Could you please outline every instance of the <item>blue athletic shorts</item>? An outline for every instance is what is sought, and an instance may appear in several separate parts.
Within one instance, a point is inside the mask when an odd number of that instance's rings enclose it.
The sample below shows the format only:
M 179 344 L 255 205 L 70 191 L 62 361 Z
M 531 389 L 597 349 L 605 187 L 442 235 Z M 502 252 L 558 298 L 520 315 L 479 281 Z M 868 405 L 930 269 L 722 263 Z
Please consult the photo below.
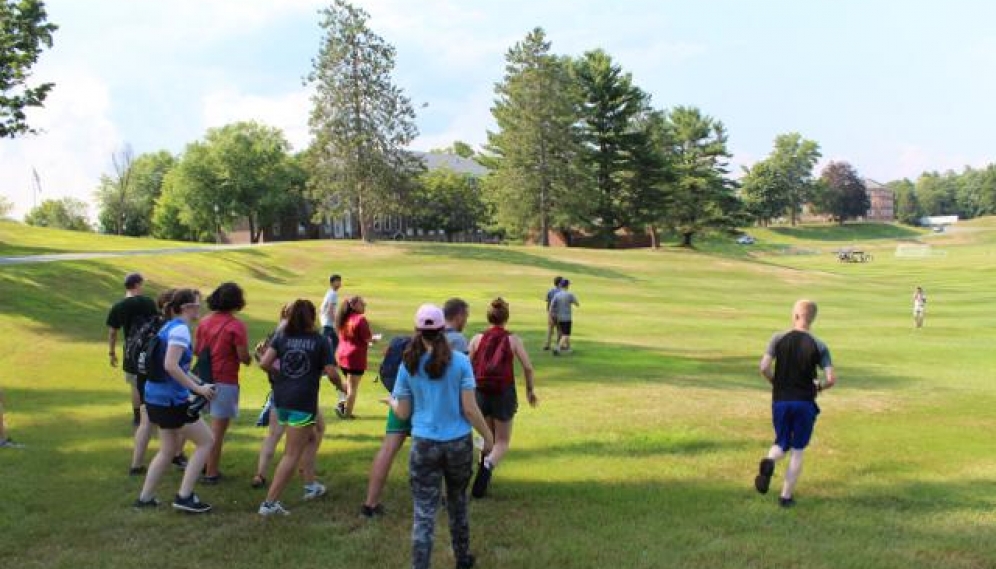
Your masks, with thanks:
M 813 432 L 817 416 L 820 411 L 816 403 L 809 401 L 779 401 L 773 403 L 772 408 L 773 424 L 776 436 L 775 443 L 785 451 L 792 449 L 802 450 L 808 446 Z

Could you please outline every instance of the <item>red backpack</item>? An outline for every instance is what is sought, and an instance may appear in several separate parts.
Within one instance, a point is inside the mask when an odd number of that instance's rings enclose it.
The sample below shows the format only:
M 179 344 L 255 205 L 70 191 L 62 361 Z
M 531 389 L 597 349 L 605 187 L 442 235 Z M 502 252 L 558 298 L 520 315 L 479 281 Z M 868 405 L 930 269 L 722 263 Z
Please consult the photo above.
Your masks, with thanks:
M 487 394 L 499 394 L 506 388 L 514 383 L 514 355 L 512 351 L 508 332 L 504 328 L 494 327 L 484 333 L 475 352 L 472 364 L 478 391 Z

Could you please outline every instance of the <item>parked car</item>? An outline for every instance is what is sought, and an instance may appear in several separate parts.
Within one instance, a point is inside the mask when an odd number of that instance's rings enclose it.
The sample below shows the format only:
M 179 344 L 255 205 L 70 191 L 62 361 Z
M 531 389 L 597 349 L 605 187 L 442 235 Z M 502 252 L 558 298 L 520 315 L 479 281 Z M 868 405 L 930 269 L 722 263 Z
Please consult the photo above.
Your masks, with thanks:
M 751 236 L 746 234 L 737 238 L 736 242 L 741 245 L 750 245 L 755 244 L 756 240 Z

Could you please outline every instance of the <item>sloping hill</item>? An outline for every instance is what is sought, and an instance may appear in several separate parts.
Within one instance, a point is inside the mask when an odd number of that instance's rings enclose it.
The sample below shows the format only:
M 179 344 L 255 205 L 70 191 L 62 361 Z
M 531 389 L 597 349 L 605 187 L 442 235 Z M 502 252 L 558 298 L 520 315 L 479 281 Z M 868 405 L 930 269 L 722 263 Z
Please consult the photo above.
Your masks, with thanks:
M 4 498 L 0 516 L 0 558 L 12 567 L 132 567 L 138 557 L 170 568 L 202 563 L 242 567 L 401 567 L 408 563 L 411 512 L 406 456 L 398 457 L 384 499 L 390 515 L 372 524 L 357 517 L 369 466 L 384 431 L 383 391 L 370 372 L 361 389 L 357 422 L 330 421 L 319 468 L 332 494 L 318 503 L 301 503 L 295 481 L 286 493 L 292 517 L 261 523 L 254 512 L 263 495 L 248 486 L 263 433 L 251 424 L 269 386 L 256 367 L 243 373 L 242 415 L 232 429 L 222 467 L 229 480 L 197 491 L 218 510 L 206 519 L 192 519 L 166 511 L 134 512 L 129 507 L 142 481 L 128 478 L 130 404 L 120 372 L 107 366 L 105 317 L 127 271 L 142 271 L 152 292 L 168 286 L 195 286 L 206 292 L 224 280 L 236 280 L 248 290 L 245 318 L 255 341 L 273 327 L 280 305 L 299 296 L 320 300 L 330 272 L 344 274 L 344 295 L 363 294 L 373 327 L 387 337 L 408 332 L 417 305 L 458 295 L 471 302 L 470 332 L 484 328 L 484 304 L 498 294 L 511 301 L 513 330 L 522 335 L 537 367 L 539 409 L 520 407 L 512 449 L 493 480 L 492 498 L 472 504 L 472 542 L 481 567 L 985 567 L 996 555 L 996 500 L 990 486 L 996 472 L 991 456 L 994 396 L 990 371 L 996 331 L 991 314 L 996 298 L 991 241 L 996 225 L 978 221 L 977 231 L 926 238 L 947 255 L 915 260 L 882 253 L 865 265 L 840 265 L 828 251 L 846 240 L 824 234 L 757 232 L 762 244 L 769 239 L 814 254 L 789 254 L 774 247 L 739 257 L 718 250 L 602 251 L 427 244 L 291 243 L 244 250 L 13 266 L 0 269 L 0 325 L 12 341 L 0 357 L 11 434 L 29 445 L 21 451 L 0 450 Z M 815 332 L 830 345 L 842 385 L 819 400 L 823 410 L 793 512 L 779 510 L 773 496 L 760 497 L 750 488 L 758 459 L 770 443 L 770 394 L 755 368 L 771 333 L 788 326 L 791 303 L 804 296 L 821 304 Z M 557 359 L 539 350 L 545 328 L 542 299 L 554 274 L 570 277 L 582 306 L 576 311 L 576 355 Z M 912 331 L 910 295 L 918 283 L 930 298 L 926 329 Z M 443 522 L 437 529 L 436 566 L 451 566 Z M 875 247 L 888 252 L 909 238 L 874 231 Z M 15 248 L 34 238 L 3 224 L 3 240 Z M 174 492 L 179 479 L 171 474 L 160 487 L 160 499 Z M 93 247 L 115 249 L 121 242 L 90 235 Z M 327 411 L 335 398 L 326 391 L 323 404 Z

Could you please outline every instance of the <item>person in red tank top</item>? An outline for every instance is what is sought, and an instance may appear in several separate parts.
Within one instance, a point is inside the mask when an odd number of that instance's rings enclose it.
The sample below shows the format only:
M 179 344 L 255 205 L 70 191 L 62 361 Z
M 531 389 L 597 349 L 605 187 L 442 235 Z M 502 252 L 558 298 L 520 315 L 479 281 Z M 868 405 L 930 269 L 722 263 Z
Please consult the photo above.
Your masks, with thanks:
M 492 327 L 483 333 L 476 335 L 470 342 L 470 356 L 474 369 L 477 382 L 477 402 L 495 438 L 493 450 L 486 458 L 482 455 L 480 465 L 472 487 L 472 497 L 481 498 L 486 494 L 493 471 L 509 448 L 513 422 L 518 406 L 514 374 L 514 361 L 518 359 L 525 378 L 528 403 L 533 407 L 537 407 L 538 399 L 534 391 L 534 370 L 522 340 L 517 335 L 509 333 L 505 328 L 510 316 L 508 303 L 503 298 L 498 298 L 490 303 L 487 313 L 487 318 Z

